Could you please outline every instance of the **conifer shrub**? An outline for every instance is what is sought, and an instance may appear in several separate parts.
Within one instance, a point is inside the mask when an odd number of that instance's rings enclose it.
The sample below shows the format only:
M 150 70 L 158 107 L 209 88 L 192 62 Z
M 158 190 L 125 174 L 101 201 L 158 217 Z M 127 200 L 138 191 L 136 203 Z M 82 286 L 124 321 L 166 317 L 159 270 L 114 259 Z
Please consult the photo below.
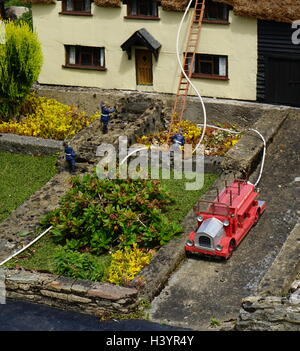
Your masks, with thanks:
M 10 21 L 5 23 L 5 39 L 4 44 L 0 44 L 0 119 L 5 122 L 16 115 L 29 92 L 33 84 L 37 81 L 41 68 L 43 60 L 41 46 L 38 40 L 37 35 L 30 27 L 30 25 L 24 22 L 16 23 Z

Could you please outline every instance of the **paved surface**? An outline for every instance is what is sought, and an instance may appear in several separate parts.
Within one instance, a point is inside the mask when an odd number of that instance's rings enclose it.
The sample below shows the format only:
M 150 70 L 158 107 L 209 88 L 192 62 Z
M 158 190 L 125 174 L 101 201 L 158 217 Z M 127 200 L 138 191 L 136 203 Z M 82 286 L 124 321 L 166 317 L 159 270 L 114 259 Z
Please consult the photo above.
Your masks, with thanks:
M 0 305 L 0 331 L 182 331 L 187 329 L 177 328 L 141 320 L 127 320 L 119 321 L 113 320 L 102 322 L 96 317 L 75 312 L 65 311 L 58 309 L 22 301 L 7 300 L 6 304 Z
M 228 261 L 218 261 L 196 258 L 186 259 L 178 269 L 171 277 L 165 288 L 157 298 L 153 301 L 150 315 L 153 321 L 166 323 L 198 330 L 206 330 L 210 328 L 212 317 L 222 322 L 237 318 L 240 307 L 241 299 L 254 293 L 261 279 L 274 260 L 289 234 L 299 219 L 300 199 L 300 182 L 296 180 L 300 175 L 300 143 L 299 139 L 300 119 L 295 116 L 290 116 L 283 124 L 273 143 L 269 146 L 264 173 L 259 186 L 261 190 L 260 199 L 267 201 L 267 209 L 257 225 L 253 228 Z M 256 172 L 250 180 L 255 181 L 257 176 Z

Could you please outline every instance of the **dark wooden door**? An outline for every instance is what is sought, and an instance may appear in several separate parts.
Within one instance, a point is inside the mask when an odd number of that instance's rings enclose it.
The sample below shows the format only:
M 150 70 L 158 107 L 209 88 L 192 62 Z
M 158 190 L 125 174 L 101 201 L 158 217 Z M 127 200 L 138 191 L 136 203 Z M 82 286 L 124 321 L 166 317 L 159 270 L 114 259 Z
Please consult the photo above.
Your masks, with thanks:
M 281 104 L 288 104 L 294 106 L 300 106 L 300 58 L 267 57 L 266 76 L 266 102 L 276 103 Z
M 144 50 L 137 50 L 135 51 L 136 63 L 136 72 L 137 84 L 140 85 L 153 85 L 153 81 L 152 62 L 152 54 L 150 51 Z

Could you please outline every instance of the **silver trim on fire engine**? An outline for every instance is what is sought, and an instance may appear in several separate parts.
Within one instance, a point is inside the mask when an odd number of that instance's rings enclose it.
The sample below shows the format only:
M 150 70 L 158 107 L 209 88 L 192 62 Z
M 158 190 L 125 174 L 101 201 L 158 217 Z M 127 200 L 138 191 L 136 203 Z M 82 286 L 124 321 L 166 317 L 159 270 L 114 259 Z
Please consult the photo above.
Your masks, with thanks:
M 196 248 L 210 251 L 214 251 L 216 246 L 217 245 L 218 245 L 222 237 L 226 235 L 224 229 L 223 222 L 214 217 L 213 217 L 206 220 L 201 224 L 196 233 L 195 240 L 195 246 Z

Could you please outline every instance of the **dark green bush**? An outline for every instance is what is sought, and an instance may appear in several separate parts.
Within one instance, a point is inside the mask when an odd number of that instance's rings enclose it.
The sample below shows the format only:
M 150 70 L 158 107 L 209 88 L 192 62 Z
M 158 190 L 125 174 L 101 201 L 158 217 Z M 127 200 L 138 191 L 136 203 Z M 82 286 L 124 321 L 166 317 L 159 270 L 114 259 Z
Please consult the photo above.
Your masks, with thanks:
M 109 262 L 105 262 L 111 260 L 110 256 L 107 256 L 103 262 L 99 262 L 91 255 L 87 253 L 81 253 L 72 251 L 67 249 L 68 248 L 60 247 L 55 255 L 55 269 L 56 273 L 65 276 L 72 278 L 83 279 L 95 281 L 101 281 L 104 276 L 107 267 Z
M 76 177 L 72 179 L 72 188 L 62 200 L 60 208 L 53 211 L 47 215 L 42 224 L 46 226 L 52 225 L 53 229 L 51 231 L 54 239 L 58 244 L 65 245 L 73 250 L 87 249 L 97 254 L 107 251 L 114 247 L 125 247 L 137 243 L 138 247 L 156 248 L 164 244 L 181 231 L 181 227 L 177 223 L 169 221 L 163 212 L 172 199 L 162 188 L 159 181 L 145 180 L 117 179 L 113 180 L 105 179 L 98 179 L 96 175 L 86 175 L 82 178 Z

